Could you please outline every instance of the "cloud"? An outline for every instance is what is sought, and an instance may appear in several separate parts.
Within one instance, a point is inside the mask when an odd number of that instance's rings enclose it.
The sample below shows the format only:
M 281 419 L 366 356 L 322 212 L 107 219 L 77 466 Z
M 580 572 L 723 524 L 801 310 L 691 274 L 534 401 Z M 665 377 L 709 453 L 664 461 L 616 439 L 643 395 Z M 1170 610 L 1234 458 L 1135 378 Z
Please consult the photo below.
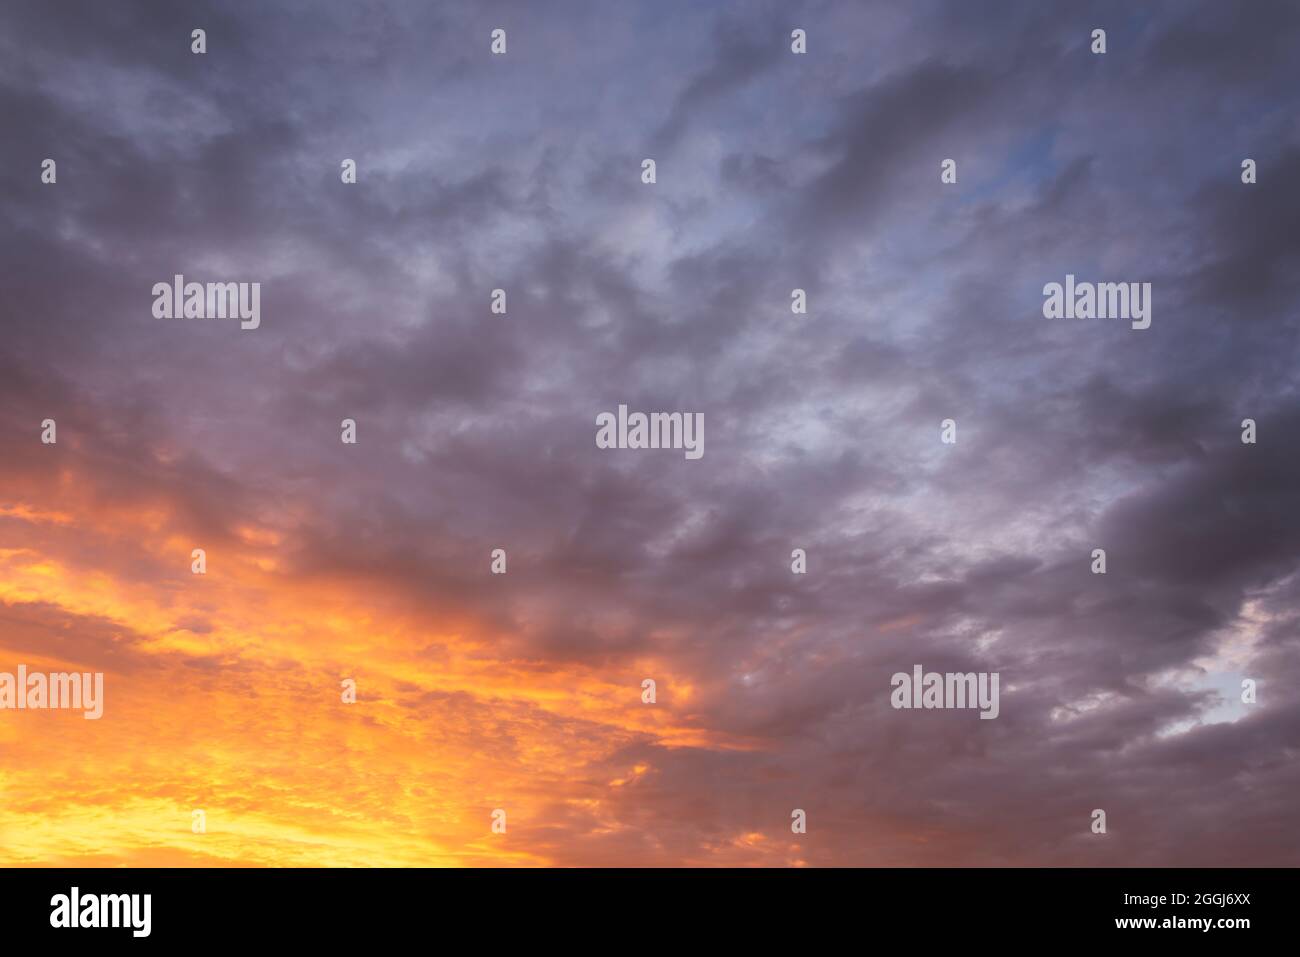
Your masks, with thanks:
M 1094 7 L 1112 52 L 1088 53 L 1091 20 L 1036 4 L 784 5 L 606 10 L 590 4 L 322 4 L 269 11 L 256 4 L 65 9 L 17 1 L 0 13 L 0 196 L 3 200 L 0 378 L 0 651 L 109 672 L 107 716 L 53 751 L 44 715 L 0 726 L 19 758 L 5 775 L 10 861 L 115 863 L 1236 865 L 1294 863 L 1295 727 L 1297 528 L 1296 239 L 1300 144 L 1286 118 L 1297 67 L 1285 54 L 1295 15 L 1283 4 L 1231 19 L 1212 4 Z M 261 329 L 150 316 L 150 288 L 174 276 L 264 283 Z M 705 457 L 597 450 L 594 416 L 618 407 L 705 413 Z M 1153 325 L 1042 319 L 1041 289 L 1065 276 L 1154 283 Z M 1000 672 L 1001 716 L 890 708 L 890 675 L 919 663 L 929 670 Z M 1258 705 L 1232 701 L 1241 674 L 1261 679 Z M 212 841 L 190 834 L 194 806 L 210 808 Z M 488 30 L 509 29 L 509 55 L 490 56 Z M 792 25 L 809 30 L 809 54 L 788 53 Z M 208 28 L 209 53 L 189 54 L 189 29 Z M 510 811 L 503 841 L 487 829 L 493 807 Z M 654 188 L 638 180 L 643 156 L 660 160 Z M 58 185 L 38 181 L 43 157 L 59 159 Z M 1105 839 L 1088 832 L 1093 807 L 1109 812 Z M 958 445 L 938 443 L 940 421 L 958 420 Z M 191 548 L 208 550 L 208 575 L 190 574 Z M 1239 183 L 1244 156 L 1259 160 L 1259 183 Z M 809 574 L 790 574 L 791 549 L 807 549 Z M 940 184 L 939 162 L 957 159 L 958 185 Z M 357 705 L 339 702 L 342 678 L 358 680 Z M 1244 417 L 1260 423 L 1256 446 L 1238 440 Z M 357 419 L 358 444 L 339 442 L 341 419 Z M 38 441 L 45 417 L 58 420 L 58 445 Z M 358 160 L 359 183 L 339 182 L 342 159 Z M 808 835 L 789 832 L 792 809 L 808 811 Z M 808 315 L 789 311 L 793 288 L 808 291 Z M 1107 575 L 1088 570 L 1095 547 L 1108 550 Z M 507 315 L 490 313 L 492 289 L 508 291 Z M 640 703 L 642 678 L 656 678 L 657 704 Z M 488 569 L 496 547 L 510 556 L 505 577 Z

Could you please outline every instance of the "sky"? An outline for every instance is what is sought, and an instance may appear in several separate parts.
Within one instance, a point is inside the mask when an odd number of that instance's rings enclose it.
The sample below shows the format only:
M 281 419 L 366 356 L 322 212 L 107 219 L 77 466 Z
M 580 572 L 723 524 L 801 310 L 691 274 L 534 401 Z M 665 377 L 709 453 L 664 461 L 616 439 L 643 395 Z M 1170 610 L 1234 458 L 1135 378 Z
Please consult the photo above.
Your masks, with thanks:
M 0 710 L 0 864 L 114 866 L 1272 866 L 1300 864 L 1300 499 L 1300 315 L 1300 7 L 1293 3 L 789 2 L 4 2 L 0 18 L 0 670 L 104 672 L 104 717 L 54 710 Z M 618 409 L 702 413 L 705 454 L 596 447 L 596 416 Z M 261 283 L 260 325 L 154 317 L 152 286 L 186 280 Z M 891 707 L 891 675 L 924 669 L 1000 675 L 1000 714 Z M 1043 318 L 1044 285 L 1080 281 L 1151 282 L 1151 322 Z

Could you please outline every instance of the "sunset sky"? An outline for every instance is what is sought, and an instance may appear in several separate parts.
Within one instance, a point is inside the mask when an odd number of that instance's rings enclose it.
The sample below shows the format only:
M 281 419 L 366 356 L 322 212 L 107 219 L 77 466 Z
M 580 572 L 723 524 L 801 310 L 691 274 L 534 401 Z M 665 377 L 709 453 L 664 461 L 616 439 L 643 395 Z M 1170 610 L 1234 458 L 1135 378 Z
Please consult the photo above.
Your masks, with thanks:
M 367 866 L 1300 865 L 1300 59 L 1297 3 L 789 2 L 65 2 L 4 0 L 0 29 L 0 670 L 104 671 L 105 713 L 0 710 L 0 865 Z M 890 675 L 913 668 L 1001 674 L 1001 715 L 892 709 Z M 151 287 L 174 277 L 261 283 L 261 325 L 153 317 Z M 596 415 L 618 408 L 704 413 L 705 455 L 596 448 Z M 1153 283 L 1152 324 L 1042 318 L 1043 285 L 1079 278 Z M 807 289 L 808 315 L 791 314 L 791 289 Z M 808 574 L 791 574 L 793 548 L 807 549 Z M 508 292 L 507 315 L 489 311 L 494 287 Z M 793 28 L 807 30 L 808 53 L 790 53 Z M 940 444 L 943 419 L 957 420 L 958 443 Z M 507 550 L 508 573 L 491 574 L 492 549 Z M 1241 679 L 1258 681 L 1257 703 L 1240 702 Z M 1257 160 L 1258 184 L 1240 182 L 1244 157 Z M 207 30 L 207 54 L 190 53 L 193 28 Z M 958 183 L 939 182 L 943 159 L 957 160 Z M 508 31 L 506 55 L 488 50 L 496 27 Z M 1240 442 L 1245 417 L 1258 422 L 1258 444 Z M 1096 547 L 1107 549 L 1107 575 L 1089 571 Z M 357 184 L 339 181 L 344 158 L 357 160 Z M 1105 55 L 1088 50 L 1096 27 L 1108 30 Z M 340 442 L 342 419 L 357 421 L 357 444 Z M 193 548 L 206 550 L 207 574 L 191 574 Z

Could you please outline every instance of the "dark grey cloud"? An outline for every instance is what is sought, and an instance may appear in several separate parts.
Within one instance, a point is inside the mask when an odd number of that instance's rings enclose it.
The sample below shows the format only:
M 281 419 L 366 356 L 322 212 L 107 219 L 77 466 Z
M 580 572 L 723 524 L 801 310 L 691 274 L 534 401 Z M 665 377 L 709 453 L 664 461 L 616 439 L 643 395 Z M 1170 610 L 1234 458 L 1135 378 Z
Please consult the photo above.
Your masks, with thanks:
M 42 417 L 56 414 L 96 502 L 168 501 L 184 527 L 216 543 L 270 503 L 310 505 L 314 522 L 285 526 L 283 580 L 351 582 L 488 631 L 502 658 L 542 669 L 578 662 L 613 672 L 649 655 L 671 663 L 699 692 L 670 710 L 684 724 L 746 742 L 749 749 L 666 748 L 641 739 L 591 768 L 587 784 L 620 827 L 584 829 L 569 805 L 519 834 L 583 863 L 749 860 L 735 833 L 787 834 L 790 808 L 807 807 L 812 828 L 790 858 L 834 864 L 1295 864 L 1296 710 L 1284 689 L 1300 678 L 1294 610 L 1300 560 L 1296 364 L 1300 144 L 1294 128 L 1297 16 L 1292 5 L 1098 4 L 1064 10 L 1038 4 L 796 5 L 364 4 L 57 5 L 11 2 L 0 15 L 3 370 L 0 413 L 9 496 L 36 499 L 56 472 L 27 442 Z M 175 274 L 263 281 L 261 330 L 153 321 L 149 287 Z M 619 405 L 704 411 L 706 457 L 618 455 L 594 449 L 594 415 Z M 891 710 L 889 676 L 918 662 L 930 669 L 1000 671 L 1001 717 Z M 1154 282 L 1153 326 L 1041 319 L 1041 287 L 1064 276 Z M 1237 675 L 1222 652 L 1245 629 L 1247 673 L 1266 679 L 1259 705 L 1206 722 Z M 443 709 L 479 738 L 489 718 L 470 701 L 414 699 L 405 706 Z M 43 546 L 95 567 L 101 546 L 48 531 Z M 510 591 L 481 574 L 489 548 L 510 549 Z M 510 28 L 511 55 L 494 61 L 480 54 L 494 25 Z M 1107 808 L 1112 832 L 1100 842 L 1086 832 L 1091 808 Z M 338 421 L 358 418 L 361 445 L 341 451 Z M 788 55 L 790 27 L 809 29 L 807 58 Z M 208 28 L 210 54 L 188 54 L 191 26 Z M 58 188 L 37 181 L 42 157 L 59 158 Z M 1105 59 L 1086 50 L 1092 26 L 1110 31 Z M 164 574 L 144 552 L 126 562 L 143 579 Z M 616 791 L 604 785 L 636 762 L 650 770 Z M 789 574 L 791 548 L 808 548 L 810 575 Z M 660 160 L 656 187 L 639 183 L 641 157 Z M 939 161 L 958 160 L 959 186 L 939 185 Z M 958 419 L 958 446 L 938 445 L 939 422 Z M 790 315 L 793 287 L 809 290 L 810 315 Z M 358 159 L 361 183 L 338 183 L 342 158 Z M 1088 573 L 1091 548 L 1108 549 L 1108 575 Z M 509 316 L 488 313 L 494 287 L 508 289 Z M 1258 185 L 1238 181 L 1243 156 L 1260 161 Z M 1260 422 L 1259 445 L 1238 442 L 1243 417 Z

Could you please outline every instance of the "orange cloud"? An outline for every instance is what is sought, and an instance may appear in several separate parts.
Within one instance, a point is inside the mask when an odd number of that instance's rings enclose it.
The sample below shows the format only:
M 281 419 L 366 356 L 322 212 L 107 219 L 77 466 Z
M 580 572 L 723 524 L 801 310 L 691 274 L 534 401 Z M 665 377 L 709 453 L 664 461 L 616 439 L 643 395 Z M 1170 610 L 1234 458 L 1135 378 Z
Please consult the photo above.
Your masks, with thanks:
M 289 573 L 292 529 L 242 521 L 233 533 L 198 540 L 174 502 L 107 501 L 89 481 L 68 482 L 58 510 L 21 500 L 0 512 L 7 544 L 0 552 L 0 666 L 105 671 L 105 714 L 98 722 L 65 711 L 11 711 L 0 714 L 0 737 L 8 756 L 0 772 L 0 865 L 535 865 L 565 863 L 549 841 L 531 842 L 514 836 L 548 826 L 557 804 L 568 809 L 567 826 L 598 836 L 627 827 L 608 813 L 607 794 L 648 773 L 642 761 L 612 780 L 599 768 L 634 742 L 665 747 L 748 747 L 694 728 L 666 701 L 647 707 L 640 701 L 640 677 L 652 672 L 681 707 L 693 696 L 689 680 L 659 661 L 639 661 L 612 674 L 584 666 L 497 658 L 496 637 L 463 609 L 416 610 L 379 586 Z M 190 573 L 191 548 L 207 548 L 207 574 Z M 507 810 L 507 833 L 492 834 L 490 816 L 495 807 Z M 356 704 L 341 701 L 341 683 L 356 681 Z M 192 813 L 203 810 L 207 832 L 192 833 Z

